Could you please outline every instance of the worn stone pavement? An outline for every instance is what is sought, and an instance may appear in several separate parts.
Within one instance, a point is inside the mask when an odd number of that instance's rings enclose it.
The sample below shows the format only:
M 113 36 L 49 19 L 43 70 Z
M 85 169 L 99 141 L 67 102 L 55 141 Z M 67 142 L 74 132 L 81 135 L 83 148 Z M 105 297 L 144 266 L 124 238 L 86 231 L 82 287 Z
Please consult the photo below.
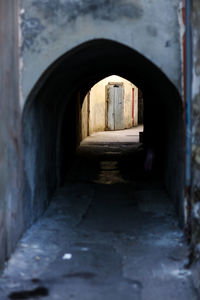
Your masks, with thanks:
M 144 156 L 143 151 L 138 142 L 138 132 L 142 128 L 136 128 L 123 131 L 98 133 L 93 135 L 82 142 L 76 161 L 66 178 L 66 183 L 54 196 L 49 208 L 41 219 L 28 230 L 19 243 L 15 252 L 9 261 L 0 280 L 0 299 L 66 299 L 89 300 L 156 300 L 194 300 L 199 299 L 192 284 L 191 273 L 185 266 L 188 261 L 188 249 L 182 232 L 179 228 L 176 214 L 173 205 L 164 190 L 162 182 L 155 174 L 150 178 L 145 175 L 142 167 Z

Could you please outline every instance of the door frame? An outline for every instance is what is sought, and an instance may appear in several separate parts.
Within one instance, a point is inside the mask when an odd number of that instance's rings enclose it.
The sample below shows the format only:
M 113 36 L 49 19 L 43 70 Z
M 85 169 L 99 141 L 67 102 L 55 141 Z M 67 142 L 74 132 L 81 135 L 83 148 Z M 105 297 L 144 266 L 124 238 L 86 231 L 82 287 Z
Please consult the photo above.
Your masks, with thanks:
M 135 98 L 135 88 L 132 87 L 132 125 L 134 128 L 135 116 L 134 118 L 135 110 L 135 102 L 134 104 Z

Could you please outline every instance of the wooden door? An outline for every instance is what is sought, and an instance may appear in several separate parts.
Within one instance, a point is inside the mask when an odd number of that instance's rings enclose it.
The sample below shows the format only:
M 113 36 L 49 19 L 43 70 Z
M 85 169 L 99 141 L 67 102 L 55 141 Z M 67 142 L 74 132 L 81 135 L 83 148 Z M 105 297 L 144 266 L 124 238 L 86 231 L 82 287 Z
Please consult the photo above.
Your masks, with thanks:
M 110 130 L 117 130 L 124 129 L 124 90 L 123 85 L 117 84 L 109 84 L 109 85 L 107 89 L 107 129 Z

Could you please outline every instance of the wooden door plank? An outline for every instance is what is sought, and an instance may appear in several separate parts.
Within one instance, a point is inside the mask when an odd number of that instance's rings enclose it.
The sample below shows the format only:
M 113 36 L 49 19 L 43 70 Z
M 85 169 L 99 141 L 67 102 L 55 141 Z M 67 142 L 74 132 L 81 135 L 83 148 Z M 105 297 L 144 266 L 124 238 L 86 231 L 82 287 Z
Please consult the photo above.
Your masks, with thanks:
M 110 86 L 108 89 L 108 130 L 115 130 L 115 120 L 114 111 L 115 91 L 113 86 Z
M 115 93 L 114 91 L 115 102 L 114 100 L 115 106 L 115 112 L 114 110 L 115 118 L 115 130 L 119 130 L 124 129 L 124 90 L 123 86 L 117 86 L 115 87 L 114 88 Z

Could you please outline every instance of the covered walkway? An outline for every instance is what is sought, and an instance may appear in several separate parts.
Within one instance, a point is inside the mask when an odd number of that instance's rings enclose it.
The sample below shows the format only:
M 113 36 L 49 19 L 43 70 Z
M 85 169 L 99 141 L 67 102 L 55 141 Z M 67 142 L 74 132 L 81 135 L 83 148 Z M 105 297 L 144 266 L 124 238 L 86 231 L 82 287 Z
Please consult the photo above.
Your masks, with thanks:
M 113 132 L 105 132 L 94 134 L 84 140 L 79 148 L 72 169 L 68 171 L 64 186 L 57 191 L 43 217 L 24 235 L 9 262 L 0 281 L 0 299 L 44 299 L 111 300 L 148 300 L 162 299 L 177 300 L 198 299 L 192 284 L 190 271 L 185 268 L 188 261 L 188 250 L 182 232 L 179 228 L 174 206 L 165 191 L 164 186 L 159 174 L 155 173 L 147 176 L 143 170 L 144 151 L 138 139 L 138 133 L 143 128 L 139 128 Z

